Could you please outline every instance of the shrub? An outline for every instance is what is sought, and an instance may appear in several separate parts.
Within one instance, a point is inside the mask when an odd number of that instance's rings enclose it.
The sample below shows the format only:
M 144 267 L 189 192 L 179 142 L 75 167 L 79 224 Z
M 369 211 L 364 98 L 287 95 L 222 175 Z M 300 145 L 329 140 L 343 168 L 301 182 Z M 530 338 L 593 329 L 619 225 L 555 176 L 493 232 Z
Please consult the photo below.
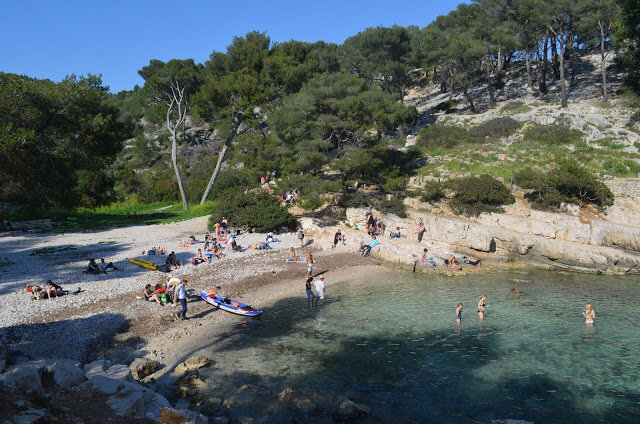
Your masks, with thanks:
M 392 213 L 402 218 L 406 217 L 406 209 L 404 203 L 398 199 L 387 200 L 378 196 L 362 192 L 357 192 L 353 193 L 350 193 L 344 196 L 341 201 L 341 206 L 357 208 L 374 208 L 378 210 L 383 214 Z
M 402 176 L 387 179 L 387 181 L 383 186 L 385 191 L 390 192 L 403 191 L 406 185 L 406 178 Z
M 434 107 L 434 111 L 445 111 L 445 112 L 456 107 L 457 103 L 453 100 L 447 100 L 440 103 Z
M 508 117 L 501 117 L 489 120 L 471 129 L 470 132 L 474 138 L 477 138 L 481 140 L 488 138 L 496 139 L 500 138 L 507 137 L 514 133 L 521 128 L 522 124 L 520 122 Z
M 572 129 L 568 126 L 563 124 L 552 124 L 548 125 L 534 124 L 525 130 L 524 135 L 524 140 L 535 142 L 545 145 L 572 144 L 582 141 L 583 137 L 583 133 L 578 130 Z
M 445 196 L 443 189 L 442 184 L 436 181 L 425 181 L 424 185 L 420 191 L 420 198 L 423 202 L 427 202 L 434 203 L 442 200 Z
M 466 177 L 450 181 L 447 185 L 456 192 L 450 203 L 451 209 L 457 214 L 462 214 L 466 216 L 477 216 L 484 212 L 498 212 L 502 210 L 502 206 L 513 203 L 515 201 L 508 188 L 502 183 L 490 175 L 484 175 L 477 177 Z
M 438 148 L 451 148 L 469 139 L 469 134 L 467 130 L 463 128 L 444 125 L 433 125 L 420 130 L 418 137 L 418 146 L 424 150 L 432 150 Z
M 386 199 L 381 200 L 377 209 L 384 214 L 390 214 L 388 213 L 394 214 L 401 218 L 406 218 L 406 208 L 402 200 L 398 199 L 392 199 L 388 200 Z
M 500 109 L 500 113 L 507 115 L 513 114 L 528 113 L 532 108 L 521 101 L 514 101 L 507 104 Z
M 598 180 L 585 169 L 573 161 L 564 161 L 548 173 L 527 169 L 517 172 L 514 176 L 515 183 L 529 191 L 525 197 L 530 200 L 533 208 L 544 210 L 552 210 L 559 209 L 562 203 L 583 204 L 591 204 L 601 207 L 613 204 L 614 196 L 606 185 Z
M 258 231 L 264 232 L 278 230 L 284 228 L 292 230 L 296 228 L 297 222 L 296 218 L 285 209 L 275 197 L 266 194 L 261 192 L 250 192 L 245 195 L 242 193 L 229 193 L 219 198 L 214 207 L 208 223 L 209 230 L 212 230 L 215 222 L 220 222 L 223 216 L 227 217 L 231 226 L 244 228 L 251 227 Z

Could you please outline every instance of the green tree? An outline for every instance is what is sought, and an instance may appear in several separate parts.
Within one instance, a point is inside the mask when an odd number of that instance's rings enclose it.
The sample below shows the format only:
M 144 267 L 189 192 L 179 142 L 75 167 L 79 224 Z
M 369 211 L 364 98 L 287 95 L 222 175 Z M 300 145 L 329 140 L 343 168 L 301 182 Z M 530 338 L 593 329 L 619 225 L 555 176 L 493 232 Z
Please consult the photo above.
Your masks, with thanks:
M 0 72 L 0 160 L 4 166 L 0 170 L 0 198 L 5 201 L 37 207 L 71 207 L 79 205 L 94 205 L 108 199 L 112 184 L 106 168 L 122 147 L 122 141 L 131 135 L 132 125 L 120 119 L 119 111 L 109 100 L 109 96 L 99 76 L 76 77 L 71 76 L 58 83 Z
M 171 159 L 184 210 L 188 209 L 188 202 L 177 160 L 178 131 L 185 121 L 190 108 L 189 98 L 198 88 L 201 82 L 200 72 L 202 67 L 196 65 L 192 59 L 184 60 L 173 59 L 166 63 L 153 59 L 149 64 L 138 72 L 145 80 L 144 88 L 148 94 L 151 104 L 161 104 L 166 106 L 165 125 L 171 135 Z
M 621 0 L 622 11 L 620 21 L 616 23 L 615 38 L 616 49 L 619 54 L 617 59 L 619 67 L 627 72 L 627 83 L 636 93 L 640 94 L 640 2 L 637 0 Z

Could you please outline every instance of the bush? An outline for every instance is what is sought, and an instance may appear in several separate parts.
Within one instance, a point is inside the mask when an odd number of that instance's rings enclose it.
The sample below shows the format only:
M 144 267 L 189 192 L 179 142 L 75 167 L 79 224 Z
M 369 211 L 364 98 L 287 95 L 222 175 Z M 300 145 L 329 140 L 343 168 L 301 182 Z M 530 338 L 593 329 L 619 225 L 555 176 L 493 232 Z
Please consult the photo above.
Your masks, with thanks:
M 223 216 L 227 217 L 231 226 L 244 228 L 251 227 L 260 232 L 274 231 L 284 228 L 292 230 L 296 228 L 297 224 L 296 218 L 285 209 L 275 197 L 266 194 L 261 192 L 250 192 L 245 195 L 242 193 L 228 193 L 220 198 L 215 204 L 208 223 L 208 229 L 211 231 L 215 222 L 220 222 Z
M 450 181 L 447 185 L 456 192 L 450 203 L 451 209 L 457 214 L 462 214 L 466 216 L 477 216 L 484 212 L 497 212 L 502 211 L 502 206 L 513 203 L 515 201 L 508 188 L 502 183 L 490 175 L 484 175 L 477 177 L 467 177 Z
M 440 103 L 434 107 L 434 111 L 447 111 L 453 109 L 457 106 L 457 103 L 453 100 L 447 100 Z
M 377 209 L 384 214 L 394 214 L 401 218 L 406 218 L 406 208 L 402 200 L 398 199 L 392 199 L 388 200 L 386 199 L 381 200 Z
M 419 190 L 419 196 L 422 201 L 425 202 L 435 203 L 445 198 L 445 194 L 443 190 L 442 184 L 436 181 L 426 181 L 423 186 L 421 190 Z
M 465 141 L 468 141 L 469 135 L 468 131 L 463 128 L 444 125 L 433 125 L 420 130 L 418 136 L 418 146 L 424 150 L 432 150 L 438 148 L 451 148 Z
M 583 133 L 578 130 L 572 129 L 568 126 L 563 124 L 554 124 L 546 125 L 534 124 L 524 131 L 524 140 L 535 142 L 545 145 L 574 144 L 583 140 Z
M 514 101 L 507 104 L 500 109 L 500 113 L 507 115 L 512 114 L 528 113 L 532 108 L 521 101 Z
M 470 132 L 474 138 L 479 138 L 478 143 L 479 142 L 487 138 L 496 139 L 507 137 L 511 135 L 521 128 L 522 124 L 520 122 L 508 117 L 501 117 L 489 120 L 471 129 Z
M 356 192 L 354 193 L 350 193 L 344 196 L 341 201 L 341 206 L 355 208 L 374 208 L 378 210 L 383 214 L 392 213 L 402 218 L 406 217 L 406 208 L 402 200 L 396 199 L 387 200 L 382 197 L 362 192 Z
M 558 210 L 562 203 L 583 204 L 591 204 L 601 207 L 613 204 L 614 196 L 607 186 L 598 180 L 585 169 L 573 161 L 564 161 L 548 173 L 528 169 L 520 171 L 514 175 L 514 181 L 521 187 L 529 191 L 525 197 L 530 200 L 533 208 L 544 210 Z
M 390 192 L 395 192 L 404 190 L 404 189 L 406 185 L 406 178 L 403 176 L 400 176 L 392 178 L 388 178 L 386 183 L 383 185 L 385 191 Z

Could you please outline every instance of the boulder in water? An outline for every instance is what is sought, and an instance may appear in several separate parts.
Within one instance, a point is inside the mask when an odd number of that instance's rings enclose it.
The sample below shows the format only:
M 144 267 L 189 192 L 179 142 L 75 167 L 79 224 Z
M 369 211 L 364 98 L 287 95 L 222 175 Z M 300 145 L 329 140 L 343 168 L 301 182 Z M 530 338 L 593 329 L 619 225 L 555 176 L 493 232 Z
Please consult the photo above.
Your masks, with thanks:
M 332 413 L 331 418 L 336 421 L 345 421 L 354 419 L 366 414 L 369 414 L 371 410 L 368 406 L 361 404 L 356 403 L 348 399 L 344 399 L 336 409 Z

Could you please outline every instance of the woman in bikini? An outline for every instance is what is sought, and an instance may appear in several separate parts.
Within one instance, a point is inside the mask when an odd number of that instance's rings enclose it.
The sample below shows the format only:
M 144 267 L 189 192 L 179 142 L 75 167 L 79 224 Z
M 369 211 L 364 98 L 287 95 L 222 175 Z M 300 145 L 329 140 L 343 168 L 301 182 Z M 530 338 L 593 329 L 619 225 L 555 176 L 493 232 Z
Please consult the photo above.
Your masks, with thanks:
M 478 306 L 477 310 L 480 321 L 484 320 L 484 315 L 486 306 L 485 301 L 487 298 L 487 296 L 483 294 L 479 299 Z
M 457 324 L 460 324 L 461 322 L 461 316 L 463 308 L 463 304 L 462 303 L 458 303 L 456 309 L 456 320 Z
M 592 305 L 589 303 L 587 303 L 585 309 L 582 313 L 586 320 L 585 323 L 588 325 L 592 325 L 595 317 L 595 312 L 592 308 Z

